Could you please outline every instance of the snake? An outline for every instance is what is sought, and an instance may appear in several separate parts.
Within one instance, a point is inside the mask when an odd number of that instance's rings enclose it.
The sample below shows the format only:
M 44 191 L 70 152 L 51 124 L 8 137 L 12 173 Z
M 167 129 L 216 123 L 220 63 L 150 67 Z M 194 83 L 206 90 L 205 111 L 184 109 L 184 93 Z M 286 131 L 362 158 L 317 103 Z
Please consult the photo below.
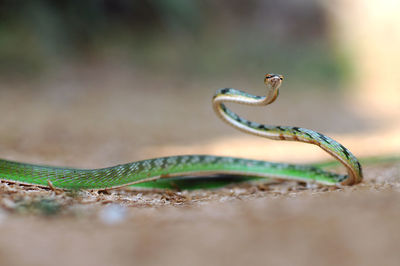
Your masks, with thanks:
M 183 155 L 163 157 L 138 161 L 105 168 L 93 169 L 83 169 L 51 166 L 32 164 L 0 159 L 0 180 L 7 182 L 68 190 L 69 189 L 113 189 L 143 183 L 155 184 L 157 180 L 164 180 L 175 177 L 225 175 L 267 178 L 275 180 L 293 180 L 303 182 L 311 182 L 322 185 L 338 187 L 357 184 L 362 181 L 363 176 L 360 162 L 347 148 L 331 138 L 315 131 L 306 128 L 287 126 L 274 126 L 262 124 L 248 120 L 240 116 L 227 107 L 225 103 L 236 103 L 254 106 L 263 106 L 268 105 L 275 101 L 278 96 L 280 87 L 283 81 L 283 76 L 276 74 L 266 74 L 264 80 L 267 90 L 266 96 L 256 96 L 237 89 L 229 88 L 218 89 L 212 99 L 212 106 L 217 116 L 235 128 L 246 133 L 270 139 L 302 142 L 316 145 L 332 156 L 343 165 L 346 170 L 347 174 L 336 173 L 311 165 L 280 163 L 234 157 L 207 155 Z

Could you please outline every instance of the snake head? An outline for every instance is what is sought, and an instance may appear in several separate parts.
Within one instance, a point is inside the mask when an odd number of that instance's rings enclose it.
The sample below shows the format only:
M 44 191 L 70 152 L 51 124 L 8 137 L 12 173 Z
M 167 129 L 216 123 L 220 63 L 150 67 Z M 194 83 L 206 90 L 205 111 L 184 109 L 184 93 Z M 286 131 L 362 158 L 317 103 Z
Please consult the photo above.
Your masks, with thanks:
M 283 80 L 283 75 L 273 74 L 267 73 L 265 76 L 264 82 L 267 87 L 272 87 L 274 89 L 278 89 L 280 86 Z

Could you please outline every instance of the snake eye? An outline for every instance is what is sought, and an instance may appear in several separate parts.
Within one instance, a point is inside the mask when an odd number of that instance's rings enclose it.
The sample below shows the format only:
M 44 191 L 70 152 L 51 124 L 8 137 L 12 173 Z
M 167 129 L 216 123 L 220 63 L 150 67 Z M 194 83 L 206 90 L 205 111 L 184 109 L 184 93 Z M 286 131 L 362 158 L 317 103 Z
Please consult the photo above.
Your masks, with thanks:
M 265 77 L 264 81 L 265 81 L 273 77 L 275 75 L 271 74 L 266 74 Z
M 272 74 L 266 74 L 265 76 L 265 80 L 272 78 L 277 78 L 277 77 L 281 80 L 283 80 L 284 77 L 282 75 Z

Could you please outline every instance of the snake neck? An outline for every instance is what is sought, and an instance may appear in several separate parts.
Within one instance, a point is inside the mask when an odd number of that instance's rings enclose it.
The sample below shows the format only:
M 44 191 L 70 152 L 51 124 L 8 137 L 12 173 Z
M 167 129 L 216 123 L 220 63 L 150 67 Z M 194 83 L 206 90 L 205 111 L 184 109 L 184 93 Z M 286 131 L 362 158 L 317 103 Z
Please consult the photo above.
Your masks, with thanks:
M 267 105 L 273 102 L 277 97 L 279 92 L 278 88 L 272 88 L 270 87 L 266 96 L 257 96 L 249 94 L 245 92 L 229 88 L 219 89 L 213 99 L 213 108 L 217 115 L 224 121 L 238 130 L 255 135 L 275 140 L 285 140 L 302 142 L 317 145 L 344 165 L 348 173 L 347 178 L 342 181 L 340 185 L 351 185 L 361 182 L 363 176 L 361 166 L 356 157 L 345 147 L 336 141 L 320 133 L 305 128 L 285 126 L 274 126 L 261 124 L 246 119 L 238 115 L 225 106 L 224 102 L 231 102 L 256 106 Z

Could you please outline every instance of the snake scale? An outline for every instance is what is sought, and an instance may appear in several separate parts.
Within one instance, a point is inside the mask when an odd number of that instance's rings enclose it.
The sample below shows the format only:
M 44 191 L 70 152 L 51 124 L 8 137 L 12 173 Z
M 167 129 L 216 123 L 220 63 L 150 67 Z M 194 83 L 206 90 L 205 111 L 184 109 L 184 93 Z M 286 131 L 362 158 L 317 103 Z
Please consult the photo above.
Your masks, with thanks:
M 0 159 L 0 180 L 11 182 L 47 187 L 49 186 L 62 189 L 102 189 L 117 188 L 140 183 L 180 176 L 227 174 L 233 175 L 296 180 L 334 186 L 351 185 L 356 184 L 362 181 L 362 172 L 360 163 L 354 155 L 346 148 L 334 140 L 320 133 L 305 128 L 286 126 L 275 126 L 265 125 L 250 121 L 239 116 L 225 106 L 224 102 L 231 102 L 257 106 L 271 104 L 277 97 L 284 76 L 273 74 L 266 74 L 264 80 L 268 91 L 266 96 L 256 96 L 231 88 L 218 89 L 212 100 L 214 110 L 221 119 L 236 128 L 247 133 L 275 140 L 286 140 L 303 142 L 317 145 L 343 164 L 347 171 L 347 175 L 332 173 L 310 165 L 301 165 L 266 162 L 266 161 L 208 155 L 185 155 L 164 157 L 139 161 L 100 169 L 81 169 L 36 165 Z

